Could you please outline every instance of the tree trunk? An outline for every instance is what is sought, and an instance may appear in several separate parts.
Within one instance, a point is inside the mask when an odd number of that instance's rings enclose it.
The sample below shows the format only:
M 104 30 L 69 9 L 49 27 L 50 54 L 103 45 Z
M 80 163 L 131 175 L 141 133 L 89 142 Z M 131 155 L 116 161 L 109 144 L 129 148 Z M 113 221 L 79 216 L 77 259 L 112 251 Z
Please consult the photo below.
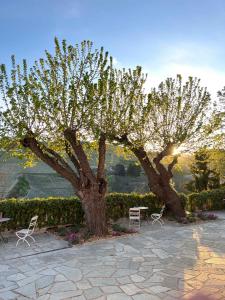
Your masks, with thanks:
M 98 187 L 99 186 L 94 186 L 87 189 L 80 191 L 76 192 L 81 200 L 83 209 L 85 213 L 85 216 L 86 224 L 90 232 L 95 235 L 100 237 L 106 235 L 108 231 L 107 228 L 106 215 L 106 211 L 105 192 L 99 192 Z
M 180 198 L 176 191 L 172 188 L 170 184 L 170 180 L 172 177 L 172 168 L 174 161 L 167 170 L 160 162 L 161 159 L 159 155 L 158 159 L 154 159 L 154 163 L 156 164 L 157 172 L 148 157 L 146 152 L 143 147 L 139 148 L 133 148 L 132 150 L 138 159 L 140 163 L 143 168 L 148 179 L 148 184 L 150 189 L 162 202 L 166 204 L 167 208 L 173 213 L 177 220 L 182 222 L 186 222 L 186 216 L 184 208 L 182 207 Z
M 166 182 L 153 186 L 151 184 L 151 178 L 148 178 L 150 190 L 163 202 L 165 203 L 168 210 L 172 212 L 173 214 L 177 219 L 177 220 L 182 222 L 186 220 L 186 216 L 184 208 L 182 206 L 180 198 L 176 191 L 171 187 L 170 183 Z

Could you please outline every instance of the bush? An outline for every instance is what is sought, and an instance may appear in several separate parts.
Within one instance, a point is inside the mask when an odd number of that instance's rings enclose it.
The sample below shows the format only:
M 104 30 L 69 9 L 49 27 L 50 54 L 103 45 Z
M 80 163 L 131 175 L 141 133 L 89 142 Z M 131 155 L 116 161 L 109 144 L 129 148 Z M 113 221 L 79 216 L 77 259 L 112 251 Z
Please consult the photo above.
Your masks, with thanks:
M 150 208 L 146 211 L 146 216 L 150 216 L 151 213 L 160 211 L 162 205 L 155 195 L 151 193 L 146 194 L 126 193 L 113 193 L 108 195 L 107 195 L 106 199 L 107 205 L 107 219 L 111 219 L 114 221 L 118 220 L 119 218 L 128 217 L 129 209 L 129 208 L 139 206 L 145 206 Z
M 113 175 L 124 176 L 126 175 L 126 171 L 124 165 L 122 164 L 116 164 L 113 168 Z
M 39 216 L 38 223 L 38 227 L 49 227 L 68 224 L 81 225 L 84 223 L 84 215 L 80 201 L 77 197 L 65 198 L 55 198 L 52 197 L 48 198 L 20 199 L 9 199 L 0 201 L 0 211 L 3 215 L 11 218 L 10 222 L 1 224 L 9 229 L 26 228 L 28 225 L 32 216 L 37 215 Z M 126 193 L 113 193 L 106 196 L 107 210 L 107 219 L 115 221 L 119 219 L 119 218 L 128 217 L 129 209 L 130 207 L 141 206 L 149 207 L 145 214 L 149 217 L 154 212 L 159 212 L 162 206 L 162 204 L 153 193 L 146 194 Z M 190 211 L 203 210 L 216 210 L 225 209 L 225 204 L 223 200 L 225 197 L 225 188 L 190 194 L 188 198 L 185 194 L 180 194 L 182 205 L 185 209 Z
M 84 215 L 81 204 L 78 198 L 74 197 L 68 198 L 55 198 L 51 197 L 49 198 L 17 199 L 9 199 L 0 201 L 0 211 L 3 215 L 11 218 L 10 222 L 4 223 L 2 224 L 5 228 L 12 229 L 26 228 L 28 225 L 32 216 L 38 215 L 38 228 L 49 227 L 53 227 L 58 225 L 77 224 L 82 224 L 84 221 Z M 119 193 L 115 193 L 106 195 L 107 211 L 107 218 L 115 221 L 123 217 L 128 217 L 129 208 L 135 206 L 148 206 L 149 208 L 146 214 L 149 215 L 154 212 L 158 212 L 161 208 L 161 204 L 154 195 L 150 193 L 144 195 L 132 193 L 131 194 Z
M 223 200 L 225 197 L 225 188 L 220 188 L 222 189 L 216 189 L 207 191 L 203 191 L 199 193 L 193 193 L 188 196 L 188 200 L 187 209 L 191 211 L 202 210 L 220 210 L 225 209 L 225 203 Z
M 141 173 L 141 166 L 134 163 L 130 163 L 127 170 L 127 175 L 130 176 L 135 177 L 139 177 Z
M 10 222 L 5 223 L 1 224 L 10 229 L 27 228 L 31 218 L 35 215 L 38 215 L 38 228 L 47 227 L 60 225 L 73 224 L 79 224 L 83 222 L 83 216 L 84 214 L 81 206 L 81 202 L 76 198 L 49 198 L 45 199 L 39 198 L 32 199 L 9 199 L 0 201 L 0 211 L 3 215 L 11 218 Z
M 215 220 L 219 217 L 217 215 L 210 213 L 212 214 L 206 213 L 201 212 L 197 214 L 197 217 L 202 220 Z

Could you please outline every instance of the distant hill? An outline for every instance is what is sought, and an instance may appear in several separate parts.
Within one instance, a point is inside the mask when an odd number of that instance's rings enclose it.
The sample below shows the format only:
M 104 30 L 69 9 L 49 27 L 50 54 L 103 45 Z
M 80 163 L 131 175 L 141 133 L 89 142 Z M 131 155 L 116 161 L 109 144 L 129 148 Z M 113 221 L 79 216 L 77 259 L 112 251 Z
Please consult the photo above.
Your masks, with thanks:
M 37 197 L 60 196 L 70 196 L 74 195 L 74 191 L 70 183 L 60 176 L 53 170 L 45 164 L 39 161 L 33 168 L 23 168 L 23 161 L 16 158 L 5 158 L 0 152 L 0 198 L 11 197 L 25 197 L 30 198 Z M 149 191 L 147 180 L 142 170 L 141 176 L 133 178 L 128 176 L 117 176 L 112 173 L 113 168 L 112 167 L 119 163 L 124 165 L 126 170 L 131 161 L 135 161 L 135 158 L 130 155 L 125 158 L 124 154 L 119 155 L 122 150 L 109 145 L 107 155 L 106 166 L 107 170 L 108 188 L 108 192 L 134 192 L 145 193 Z M 184 191 L 184 184 L 191 180 L 190 174 L 185 166 L 185 158 L 182 163 L 182 171 L 179 172 L 175 171 L 174 178 L 175 186 L 179 192 Z M 97 158 L 96 153 L 91 153 L 89 158 L 93 169 L 96 169 Z

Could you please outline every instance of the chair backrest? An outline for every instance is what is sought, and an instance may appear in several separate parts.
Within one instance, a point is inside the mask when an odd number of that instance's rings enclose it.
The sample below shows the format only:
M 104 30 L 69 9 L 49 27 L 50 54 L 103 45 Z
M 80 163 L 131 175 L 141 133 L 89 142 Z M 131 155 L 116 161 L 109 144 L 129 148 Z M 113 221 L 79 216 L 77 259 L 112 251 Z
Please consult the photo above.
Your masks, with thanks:
M 129 218 L 132 219 L 140 219 L 140 209 L 136 208 L 130 208 L 129 211 Z
M 160 211 L 160 215 L 163 215 L 163 213 L 165 209 L 165 205 L 163 205 Z
M 33 233 L 35 228 L 37 224 L 37 222 L 38 216 L 34 216 L 33 218 L 32 216 L 29 226 L 28 231 L 32 233 Z

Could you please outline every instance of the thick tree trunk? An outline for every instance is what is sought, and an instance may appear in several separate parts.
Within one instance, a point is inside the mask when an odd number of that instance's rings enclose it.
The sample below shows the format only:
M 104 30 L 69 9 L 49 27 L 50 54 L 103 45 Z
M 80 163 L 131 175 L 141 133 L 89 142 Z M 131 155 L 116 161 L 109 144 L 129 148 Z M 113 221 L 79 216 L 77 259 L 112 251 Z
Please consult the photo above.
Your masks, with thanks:
M 59 174 L 71 183 L 82 203 L 85 215 L 87 226 L 92 233 L 98 236 L 103 236 L 107 233 L 106 212 L 105 196 L 107 188 L 107 182 L 105 181 L 104 170 L 106 145 L 104 136 L 101 136 L 99 143 L 99 163 L 97 177 L 93 172 L 90 166 L 86 155 L 82 147 L 82 143 L 77 143 L 75 133 L 69 129 L 66 133 L 68 140 L 73 147 L 74 153 L 68 148 L 70 146 L 66 142 L 66 151 L 73 164 L 77 171 L 77 174 L 74 170 L 60 154 L 40 143 L 32 136 L 25 137 L 21 142 L 24 147 L 28 147 L 35 155 L 52 168 Z
M 171 187 L 170 183 L 167 182 L 152 186 L 151 182 L 151 178 L 148 178 L 149 182 L 149 186 L 151 191 L 163 202 L 165 203 L 168 210 L 172 212 L 172 213 L 177 219 L 177 220 L 182 222 L 186 220 L 186 216 L 184 208 L 182 206 L 179 196 L 175 190 Z
M 170 184 L 170 180 L 172 177 L 172 168 L 176 161 L 175 159 L 170 166 L 166 169 L 160 162 L 161 159 L 160 154 L 154 161 L 156 166 L 156 170 L 153 166 L 147 155 L 147 154 L 143 147 L 139 148 L 133 148 L 132 150 L 138 159 L 143 168 L 148 179 L 148 184 L 150 189 L 162 202 L 166 204 L 166 206 L 173 214 L 177 219 L 177 220 L 182 222 L 186 222 L 186 216 L 184 208 L 182 207 L 180 198 L 176 191 L 172 188 Z
M 105 191 L 103 192 L 99 192 L 98 186 L 94 186 L 87 189 L 80 191 L 77 192 L 81 200 L 83 209 L 84 209 L 85 215 L 86 224 L 91 233 L 97 236 L 103 236 L 107 234 L 107 229 L 106 212 Z

